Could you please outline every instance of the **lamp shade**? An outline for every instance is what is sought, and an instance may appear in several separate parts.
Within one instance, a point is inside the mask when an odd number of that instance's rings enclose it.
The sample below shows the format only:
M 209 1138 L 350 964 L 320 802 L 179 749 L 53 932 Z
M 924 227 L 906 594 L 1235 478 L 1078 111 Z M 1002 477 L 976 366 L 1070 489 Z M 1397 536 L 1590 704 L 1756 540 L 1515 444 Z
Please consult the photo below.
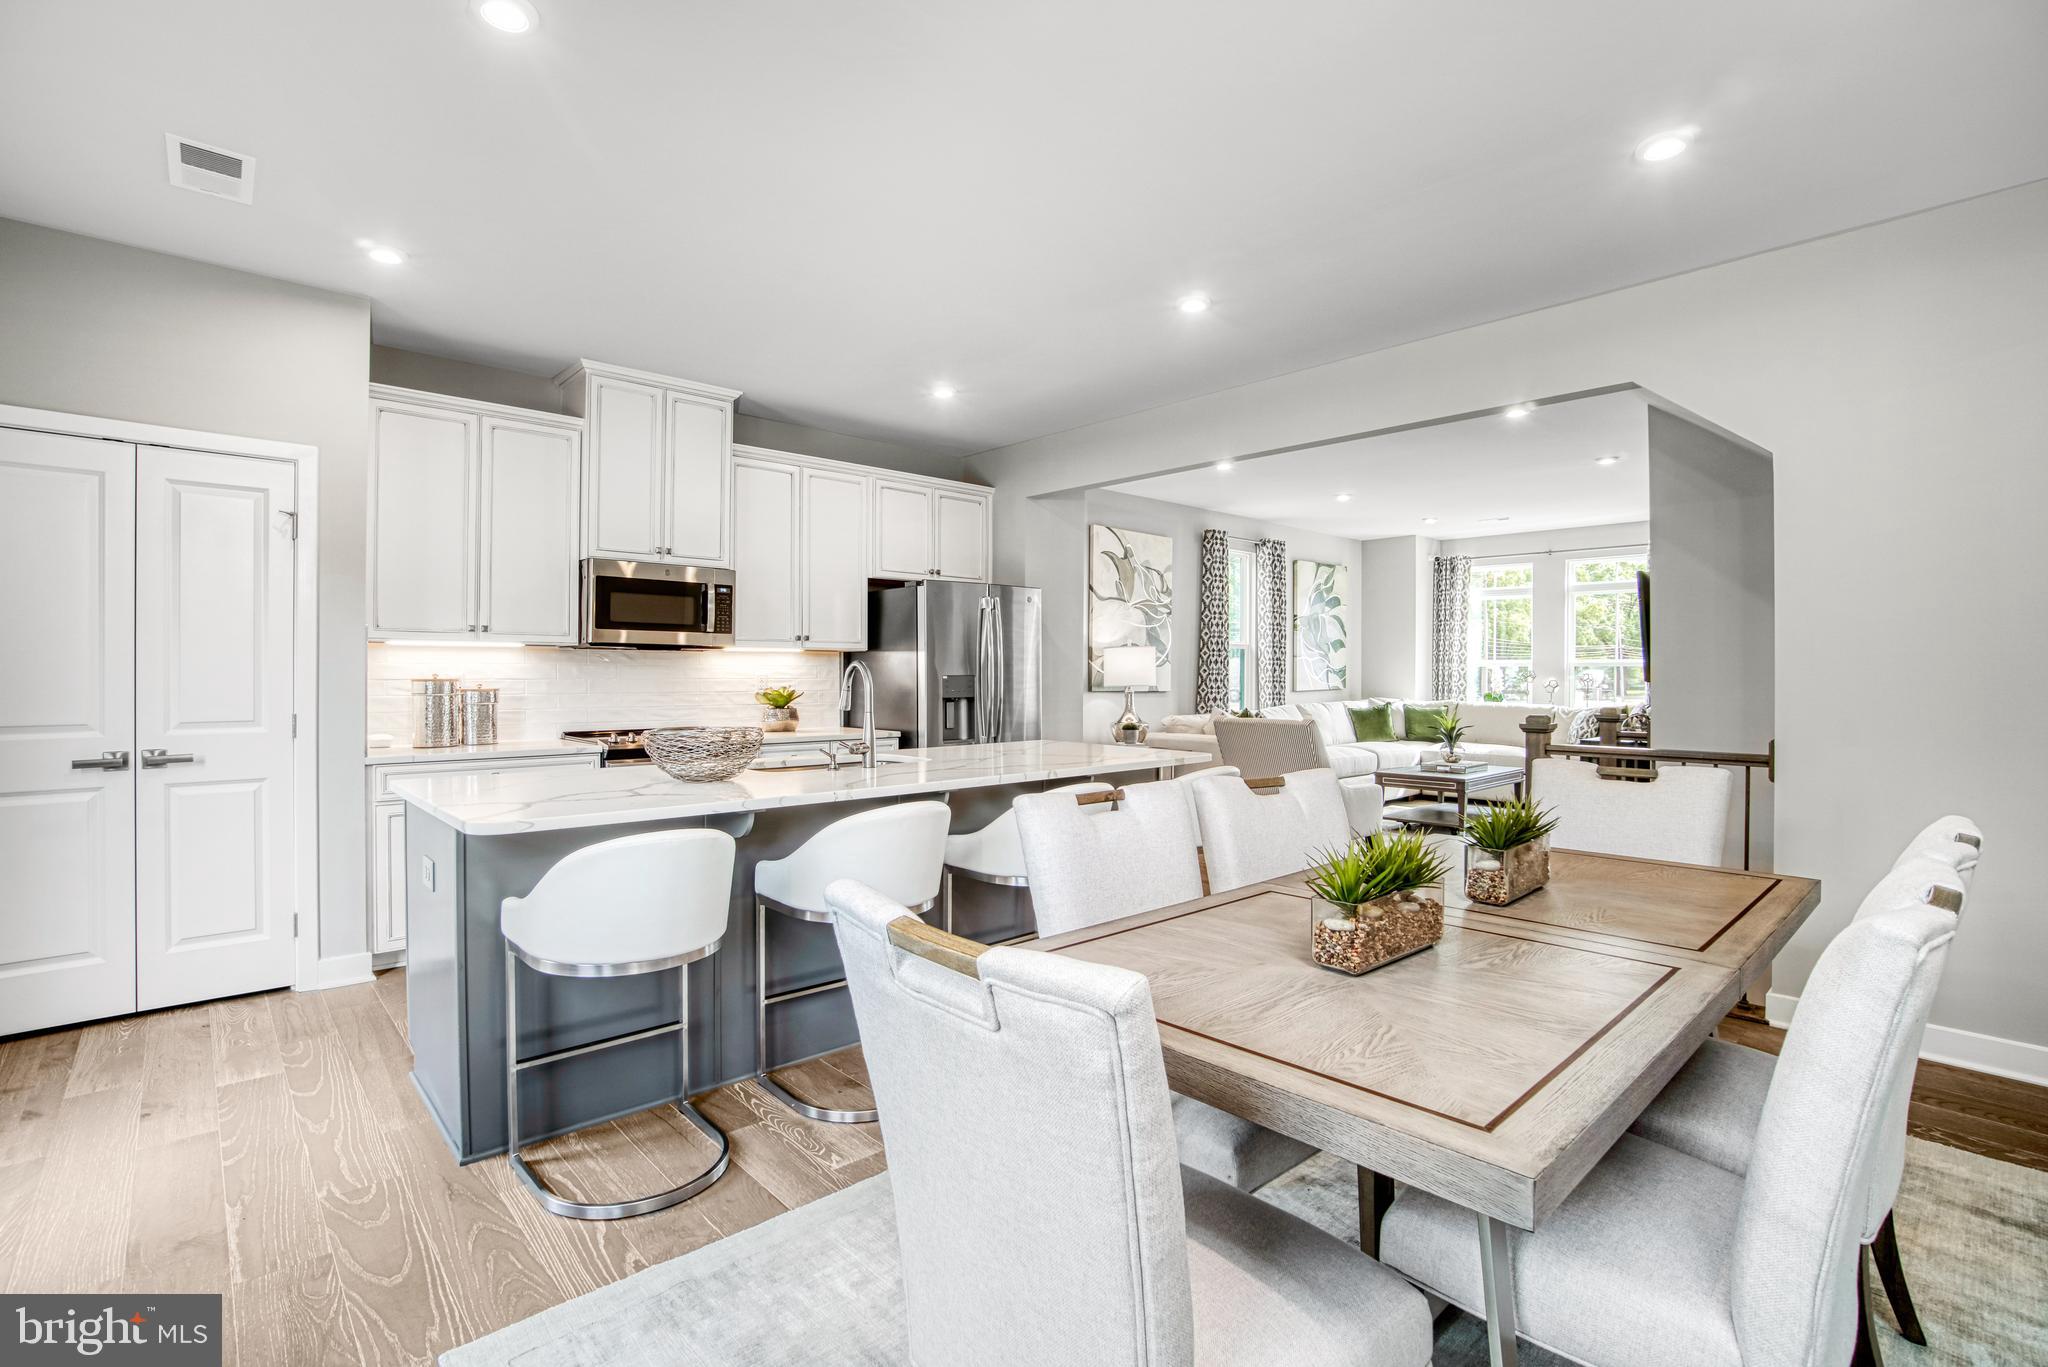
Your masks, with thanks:
M 1103 653 L 1103 685 L 1110 688 L 1153 688 L 1157 682 L 1157 656 L 1151 646 L 1108 647 Z

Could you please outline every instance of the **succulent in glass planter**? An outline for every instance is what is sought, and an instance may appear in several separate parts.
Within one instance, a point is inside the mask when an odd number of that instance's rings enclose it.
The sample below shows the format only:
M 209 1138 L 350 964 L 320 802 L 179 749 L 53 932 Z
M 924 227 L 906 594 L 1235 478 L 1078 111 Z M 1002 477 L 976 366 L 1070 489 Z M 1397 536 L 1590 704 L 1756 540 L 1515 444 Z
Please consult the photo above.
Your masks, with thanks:
M 803 691 L 787 685 L 769 685 L 756 692 L 756 699 L 765 709 L 761 729 L 765 732 L 793 732 L 798 729 L 799 715 L 793 703 L 803 695 Z
M 1507 905 L 1546 884 L 1550 868 L 1549 838 L 1558 820 L 1553 810 L 1520 798 L 1491 805 L 1469 816 L 1464 832 L 1467 898 L 1488 905 Z
M 1322 852 L 1310 865 L 1307 885 L 1311 895 L 1311 948 L 1315 963 L 1356 976 L 1429 947 L 1441 939 L 1443 927 L 1442 883 L 1448 872 L 1447 862 L 1431 848 L 1424 833 L 1378 832 L 1368 840 L 1354 840 L 1347 846 Z
M 1441 745 L 1442 758 L 1447 763 L 1457 763 L 1460 758 L 1460 748 L 1463 740 L 1470 730 L 1470 724 L 1463 720 L 1458 709 L 1454 706 L 1448 709 L 1438 727 L 1437 732 Z

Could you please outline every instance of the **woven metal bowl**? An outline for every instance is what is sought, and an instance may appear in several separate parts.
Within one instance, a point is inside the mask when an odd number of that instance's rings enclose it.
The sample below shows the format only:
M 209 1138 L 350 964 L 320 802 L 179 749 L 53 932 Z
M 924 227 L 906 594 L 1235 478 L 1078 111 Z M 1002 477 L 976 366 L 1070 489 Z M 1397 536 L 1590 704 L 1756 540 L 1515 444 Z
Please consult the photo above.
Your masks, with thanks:
M 682 726 L 652 729 L 643 733 L 643 744 L 651 759 L 668 775 L 688 782 L 714 782 L 729 779 L 750 765 L 758 757 L 763 745 L 763 732 L 757 727 Z

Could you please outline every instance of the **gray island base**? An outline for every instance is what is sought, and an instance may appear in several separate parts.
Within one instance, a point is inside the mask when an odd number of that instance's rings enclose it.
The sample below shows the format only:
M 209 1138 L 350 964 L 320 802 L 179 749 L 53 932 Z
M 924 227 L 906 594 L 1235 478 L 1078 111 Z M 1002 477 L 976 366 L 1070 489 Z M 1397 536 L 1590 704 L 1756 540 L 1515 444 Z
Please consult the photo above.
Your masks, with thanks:
M 903 751 L 872 769 L 748 771 L 725 783 L 683 784 L 650 767 L 403 778 L 390 789 L 406 801 L 407 1007 L 415 1080 L 458 1161 L 466 1164 L 505 1150 L 505 950 L 498 926 L 502 899 L 527 894 L 552 865 L 574 849 L 629 834 L 686 827 L 725 829 L 738 841 L 728 927 L 717 952 L 685 968 L 633 978 L 579 979 L 542 976 L 520 965 L 517 1057 L 525 1059 L 671 1023 L 686 1012 L 691 1093 L 753 1075 L 755 1052 L 754 866 L 784 856 L 834 820 L 879 805 L 936 798 L 950 805 L 954 832 L 976 830 L 1002 813 L 1017 794 L 1092 778 L 1146 780 L 1202 758 L 1189 752 L 1070 742 L 1017 743 Z M 683 1093 L 673 1033 L 525 1071 L 521 1083 L 521 1133 L 528 1142 L 663 1104 Z M 843 1047 L 858 1038 L 846 992 L 827 989 L 770 1007 L 768 1056 L 776 1068 Z M 771 995 L 831 982 L 842 976 L 831 926 L 768 916 Z M 1031 929 L 1023 893 L 962 878 L 956 885 L 957 932 L 986 941 L 1006 939 Z

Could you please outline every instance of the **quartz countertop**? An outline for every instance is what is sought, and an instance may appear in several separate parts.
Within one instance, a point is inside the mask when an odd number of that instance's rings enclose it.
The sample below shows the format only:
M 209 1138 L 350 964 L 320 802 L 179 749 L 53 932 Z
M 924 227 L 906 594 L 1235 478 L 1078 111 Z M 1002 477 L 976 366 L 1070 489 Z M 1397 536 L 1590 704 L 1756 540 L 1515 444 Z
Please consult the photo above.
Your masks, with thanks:
M 365 763 L 371 765 L 529 758 L 565 755 L 596 755 L 600 750 L 593 742 L 564 740 L 558 737 L 524 740 L 503 740 L 489 744 L 436 747 L 414 747 L 409 744 L 367 749 Z
M 466 835 L 488 836 L 663 820 L 1086 777 L 1092 775 L 1166 768 L 1203 761 L 1201 754 L 1136 746 L 1050 741 L 892 751 L 893 760 L 867 770 L 855 764 L 833 769 L 746 771 L 722 783 L 688 783 L 670 777 L 654 766 L 626 766 L 591 770 L 565 767 L 499 774 L 420 774 L 394 779 L 388 791 Z
M 565 740 L 558 736 L 520 740 L 502 740 L 491 744 L 419 748 L 404 743 L 366 750 L 366 765 L 523 758 L 589 754 L 598 748 L 593 741 Z M 862 733 L 858 727 L 823 727 L 764 734 L 764 747 L 781 747 L 825 744 L 832 741 L 860 740 Z M 877 729 L 877 739 L 899 738 L 897 730 Z

